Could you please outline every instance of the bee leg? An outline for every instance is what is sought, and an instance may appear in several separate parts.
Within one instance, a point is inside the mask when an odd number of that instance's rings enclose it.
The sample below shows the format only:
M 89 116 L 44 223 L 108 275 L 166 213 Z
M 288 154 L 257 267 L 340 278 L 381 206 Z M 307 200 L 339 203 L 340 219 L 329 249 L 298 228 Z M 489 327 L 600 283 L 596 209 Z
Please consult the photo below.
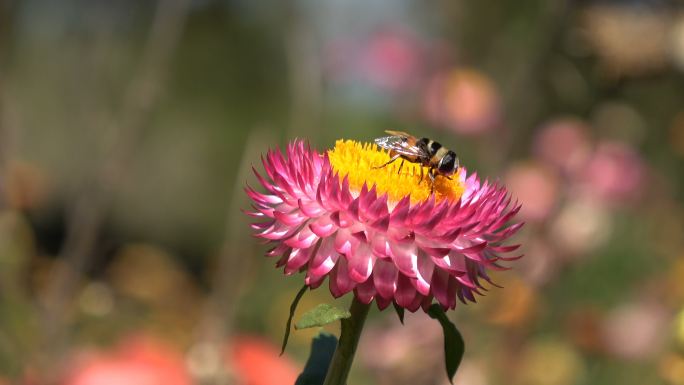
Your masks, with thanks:
M 428 172 L 428 175 L 430 179 L 431 183 L 431 194 L 435 193 L 434 192 L 434 186 L 436 177 L 434 173 L 434 169 L 432 168 L 430 168 Z
M 420 176 L 419 184 L 421 183 L 424 178 L 424 171 L 422 165 L 420 168 L 420 172 L 421 178 Z
M 390 164 L 395 161 L 401 156 L 400 154 L 396 154 L 387 162 L 379 166 L 375 166 L 371 168 L 376 169 L 382 168 Z
M 400 174 L 404 164 L 404 159 L 402 159 L 402 160 L 399 167 L 397 174 Z

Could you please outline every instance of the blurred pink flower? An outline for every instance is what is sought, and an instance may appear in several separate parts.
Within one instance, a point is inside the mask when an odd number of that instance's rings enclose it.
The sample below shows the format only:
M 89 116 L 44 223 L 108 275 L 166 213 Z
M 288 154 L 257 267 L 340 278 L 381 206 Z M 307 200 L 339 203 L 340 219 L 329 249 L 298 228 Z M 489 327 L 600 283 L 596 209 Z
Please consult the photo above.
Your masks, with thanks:
M 661 304 L 646 302 L 638 302 L 621 306 L 613 310 L 605 320 L 602 327 L 603 337 L 609 351 L 620 357 L 630 359 L 645 359 L 653 356 L 662 350 L 667 339 L 669 330 L 667 326 L 668 316 L 666 309 Z
M 507 172 L 505 178 L 506 184 L 513 195 L 517 197 L 522 204 L 520 215 L 521 219 L 525 221 L 541 221 L 547 218 L 557 203 L 559 192 L 559 182 L 558 178 L 552 170 L 541 164 L 531 162 L 514 164 Z
M 369 43 L 363 49 L 361 53 L 361 67 L 366 79 L 378 87 L 393 90 L 404 88 L 415 85 L 421 71 L 421 47 L 417 40 L 406 31 L 395 29 L 389 29 L 378 33 L 370 39 Z
M 301 140 L 289 144 L 285 155 L 270 150 L 263 162 L 268 179 L 256 174 L 266 193 L 260 193 L 248 186 L 247 193 L 254 203 L 254 211 L 249 214 L 267 221 L 253 224 L 257 236 L 270 242 L 273 247 L 267 255 L 278 258 L 277 266 L 283 267 L 287 275 L 300 271 L 306 272 L 305 283 L 313 288 L 320 286 L 328 275 L 331 293 L 337 298 L 353 290 L 357 299 L 367 304 L 375 299 L 381 310 L 393 302 L 411 311 L 429 307 L 434 297 L 444 308 L 455 308 L 457 296 L 462 302 L 473 301 L 482 288 L 481 280 L 490 281 L 487 269 L 503 269 L 499 262 L 518 259 L 500 256 L 517 249 L 518 245 L 508 246 L 503 243 L 522 226 L 521 222 L 505 227 L 520 209 L 520 205 L 512 204 L 506 189 L 486 182 L 482 184 L 475 174 L 467 178 L 463 167 L 450 179 L 438 177 L 433 195 L 427 182 L 421 182 L 417 165 L 407 162 L 403 173 L 398 173 L 395 165 L 382 168 L 373 167 L 389 160 L 389 155 L 376 147 L 351 141 L 338 141 L 335 148 L 324 154 L 311 150 Z
M 644 163 L 638 153 L 626 144 L 617 142 L 604 142 L 599 144 L 587 163 L 582 173 L 577 177 L 580 179 L 581 189 L 607 203 L 625 203 L 638 198 L 642 191 L 646 172 Z
M 275 346 L 270 342 L 258 337 L 246 336 L 241 336 L 236 338 L 232 342 L 232 348 L 229 353 L 228 360 L 230 361 L 230 365 L 234 370 L 239 384 L 247 385 L 294 384 L 301 370 L 286 356 L 280 356 L 279 348 Z
M 424 104 L 427 117 L 436 124 L 441 125 L 463 135 L 477 135 L 491 130 L 498 124 L 500 116 L 500 104 L 498 92 L 494 84 L 484 73 L 471 69 L 455 69 L 450 72 L 438 75 L 430 82 L 426 91 Z
M 426 52 L 421 41 L 409 31 L 400 27 L 391 26 L 380 31 L 365 39 L 365 43 L 360 43 L 344 38 L 339 38 L 329 43 L 324 51 L 324 64 L 326 76 L 335 81 L 348 80 L 352 79 L 366 83 L 378 88 L 390 91 L 397 91 L 415 87 L 419 82 L 424 70 Z
M 555 246 L 567 257 L 574 258 L 583 256 L 603 244 L 608 238 L 612 230 L 612 221 L 607 207 L 598 201 L 582 197 L 568 201 L 563 207 L 555 218 L 550 228 L 550 238 Z
M 570 118 L 564 118 L 551 121 L 541 128 L 535 139 L 534 147 L 534 151 L 537 157 L 551 165 L 559 168 L 565 173 L 572 174 L 580 170 L 586 161 L 590 153 L 590 141 L 588 137 L 589 129 L 585 123 L 578 119 Z
M 112 351 L 105 353 L 96 353 L 78 358 L 67 370 L 67 376 L 63 384 L 70 385 L 190 385 L 192 382 L 189 374 L 185 367 L 183 355 L 174 349 L 160 342 L 146 337 L 139 336 L 130 338 L 122 343 Z

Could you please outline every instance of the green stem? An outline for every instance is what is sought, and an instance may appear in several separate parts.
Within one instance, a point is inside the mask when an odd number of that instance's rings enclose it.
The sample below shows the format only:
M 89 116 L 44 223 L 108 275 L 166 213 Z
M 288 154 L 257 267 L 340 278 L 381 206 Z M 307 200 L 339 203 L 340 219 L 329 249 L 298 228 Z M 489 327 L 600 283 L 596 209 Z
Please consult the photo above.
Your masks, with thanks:
M 349 373 L 360 337 L 370 306 L 370 304 L 364 304 L 354 297 L 353 301 L 350 307 L 351 318 L 341 319 L 341 331 L 340 338 L 325 379 L 324 385 L 346 385 L 347 378 Z

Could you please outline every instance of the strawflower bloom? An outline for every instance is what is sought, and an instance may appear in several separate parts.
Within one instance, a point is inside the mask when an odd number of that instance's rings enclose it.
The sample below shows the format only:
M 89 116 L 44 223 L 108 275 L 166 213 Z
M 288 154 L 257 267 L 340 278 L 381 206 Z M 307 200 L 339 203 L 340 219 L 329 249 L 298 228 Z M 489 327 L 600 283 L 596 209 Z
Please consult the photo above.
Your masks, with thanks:
M 521 227 L 522 223 L 508 224 L 520 208 L 511 198 L 504 187 L 486 181 L 481 183 L 475 173 L 467 177 L 465 168 L 461 168 L 450 179 L 440 176 L 436 178 L 433 195 L 427 175 L 421 182 L 421 165 L 406 161 L 400 171 L 400 160 L 382 168 L 375 168 L 389 160 L 389 155 L 375 145 L 339 140 L 333 149 L 323 153 L 313 150 L 301 140 L 288 144 L 285 154 L 271 150 L 262 160 L 267 178 L 255 171 L 257 177 L 266 192 L 262 193 L 248 186 L 246 190 L 254 205 L 250 215 L 266 220 L 252 225 L 257 237 L 265 239 L 272 247 L 266 255 L 277 258 L 277 267 L 283 267 L 286 275 L 305 271 L 305 283 L 311 288 L 318 288 L 328 276 L 331 294 L 337 297 L 353 291 L 356 299 L 364 304 L 370 304 L 374 299 L 381 310 L 393 303 L 410 311 L 428 310 L 434 298 L 444 309 L 455 308 L 458 299 L 463 302 L 472 301 L 484 290 L 483 281 L 492 283 L 487 271 L 505 269 L 500 262 L 517 259 L 521 256 L 503 256 L 517 249 L 519 245 L 505 245 L 506 240 Z

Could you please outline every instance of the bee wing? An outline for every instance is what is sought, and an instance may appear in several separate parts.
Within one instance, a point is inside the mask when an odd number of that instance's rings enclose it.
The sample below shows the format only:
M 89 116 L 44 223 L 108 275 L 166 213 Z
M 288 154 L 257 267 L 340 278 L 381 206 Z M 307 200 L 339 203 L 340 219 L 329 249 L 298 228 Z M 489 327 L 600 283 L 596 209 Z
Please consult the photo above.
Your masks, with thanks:
M 393 136 L 397 136 L 409 138 L 413 138 L 413 136 L 405 132 L 400 131 L 386 130 L 385 131 L 386 133 L 391 135 Z
M 407 138 L 403 136 L 388 136 L 384 137 L 377 138 L 373 141 L 380 147 L 389 150 L 391 150 L 402 155 L 414 157 L 424 157 L 428 154 L 421 148 L 413 144 L 408 143 Z

